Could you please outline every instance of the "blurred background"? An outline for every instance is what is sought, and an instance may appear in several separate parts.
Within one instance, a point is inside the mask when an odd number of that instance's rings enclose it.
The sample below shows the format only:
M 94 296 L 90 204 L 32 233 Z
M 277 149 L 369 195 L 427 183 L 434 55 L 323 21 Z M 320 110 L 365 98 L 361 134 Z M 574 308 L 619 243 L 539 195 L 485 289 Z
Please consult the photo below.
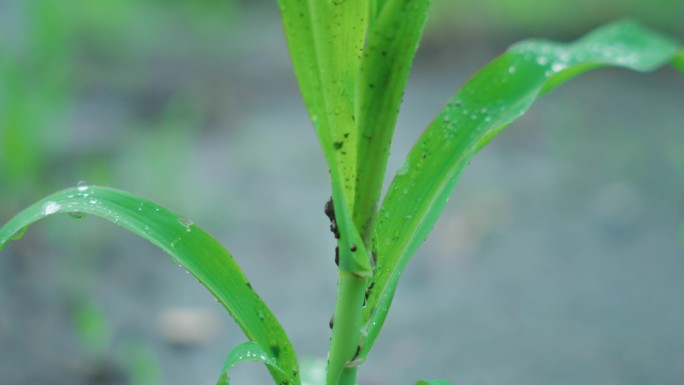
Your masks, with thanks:
M 430 238 L 406 270 L 383 333 L 360 373 L 359 385 L 412 384 L 422 378 L 448 378 L 458 385 L 533 384 L 684 384 L 684 152 L 684 79 L 669 68 L 648 75 L 609 69 L 587 74 L 549 94 L 472 161 Z M 81 181 L 125 189 L 160 203 L 195 221 L 224 243 L 283 324 L 302 359 L 321 359 L 326 355 L 335 291 L 334 243 L 322 207 L 330 194 L 325 165 L 298 93 L 274 0 L 0 0 L 0 223 L 43 196 Z M 101 384 L 105 385 L 214 384 L 230 347 L 245 340 L 240 331 L 205 289 L 156 248 L 113 225 L 89 216 L 79 221 L 61 215 L 32 226 L 23 239 L 12 243 L 0 254 L 0 384 Z M 680 0 L 625 1 L 433 0 L 433 12 L 408 85 L 389 168 L 393 174 L 416 138 L 449 96 L 475 71 L 516 41 L 533 36 L 571 41 L 599 24 L 628 16 L 684 40 L 684 3 Z M 233 370 L 234 384 L 268 384 L 270 379 L 261 364 L 246 364 Z

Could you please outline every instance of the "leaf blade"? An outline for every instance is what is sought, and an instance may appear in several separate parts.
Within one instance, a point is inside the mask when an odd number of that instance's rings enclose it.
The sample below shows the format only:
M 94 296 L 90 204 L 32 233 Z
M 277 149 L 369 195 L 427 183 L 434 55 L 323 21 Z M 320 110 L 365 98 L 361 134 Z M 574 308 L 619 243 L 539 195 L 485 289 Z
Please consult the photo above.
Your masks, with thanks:
M 399 277 L 410 257 L 427 236 L 454 188 L 460 174 L 470 158 L 502 130 L 526 111 L 537 97 L 579 74 L 591 69 L 609 66 L 622 67 L 642 72 L 653 70 L 670 62 L 676 63 L 679 48 L 676 42 L 629 22 L 620 22 L 600 28 L 574 43 L 564 44 L 535 40 L 518 44 L 486 66 L 463 86 L 425 131 L 411 151 L 404 165 L 397 174 L 383 202 L 375 229 L 378 248 L 378 273 L 372 278 L 373 291 L 369 293 L 368 304 L 364 312 L 367 339 L 360 357 L 365 357 L 378 334 L 392 300 Z
M 380 11 L 369 30 L 367 41 L 360 64 L 357 88 L 358 94 L 355 114 L 359 132 L 356 172 L 357 183 L 355 191 L 354 208 L 354 221 L 367 244 L 370 244 L 372 229 L 382 188 L 392 137 L 404 91 L 411 67 L 428 14 L 429 0 L 406 2 L 402 0 L 388 0 L 379 5 Z
M 261 346 L 254 342 L 249 341 L 240 344 L 232 348 L 227 357 L 219 378 L 216 385 L 230 385 L 228 373 L 229 370 L 240 363 L 254 361 L 263 363 L 274 370 L 281 372 L 283 371 L 278 364 L 275 359 L 262 349 Z
M 332 183 L 342 183 L 342 190 L 349 205 L 353 206 L 355 183 L 357 144 L 357 131 L 354 113 L 356 93 L 356 82 L 360 60 L 360 53 L 363 49 L 368 23 L 370 9 L 368 0 L 335 0 L 329 1 L 279 0 L 291 55 L 303 97 L 316 131 L 329 167 L 338 169 L 341 179 L 334 178 Z
M 150 201 L 116 189 L 94 186 L 80 186 L 55 193 L 37 202 L 17 215 L 0 229 L 0 248 L 31 224 L 50 215 L 75 212 L 94 215 L 110 221 L 144 238 L 170 255 L 198 279 L 223 305 L 250 340 L 256 343 L 273 357 L 279 367 L 288 369 L 284 372 L 268 367 L 277 383 L 299 384 L 296 357 L 290 341 L 276 318 L 255 292 L 233 258 L 219 242 L 191 221 L 172 212 Z

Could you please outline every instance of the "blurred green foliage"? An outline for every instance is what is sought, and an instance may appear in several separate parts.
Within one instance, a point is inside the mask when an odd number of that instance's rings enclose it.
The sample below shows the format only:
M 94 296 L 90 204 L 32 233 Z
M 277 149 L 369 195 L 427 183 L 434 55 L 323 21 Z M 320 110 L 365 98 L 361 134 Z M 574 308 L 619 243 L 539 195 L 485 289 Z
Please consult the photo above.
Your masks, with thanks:
M 191 62 L 226 62 L 236 50 L 224 41 L 234 27 L 238 10 L 234 0 L 68 0 L 0 0 L 0 193 L 0 216 L 6 219 L 29 200 L 53 190 L 75 185 L 79 180 L 102 184 L 118 185 L 173 198 L 174 183 L 179 183 L 177 173 L 188 175 L 191 171 L 185 166 L 208 111 L 200 106 L 207 105 L 206 81 L 195 79 Z M 91 246 L 71 248 L 54 273 L 60 277 L 57 288 L 67 304 L 84 304 L 68 307 L 73 320 L 73 331 L 82 345 L 83 354 L 96 360 L 112 360 L 125 371 L 132 384 L 143 385 L 161 383 L 157 357 L 138 341 L 115 343 L 104 315 L 92 305 L 96 300 L 88 298 L 99 261 Z M 100 230 L 102 226 L 94 223 L 78 235 L 56 226 L 46 226 L 46 234 L 57 248 L 76 237 L 109 240 Z M 183 207 L 181 200 L 168 199 L 178 207 Z M 179 75 L 179 68 L 189 69 Z
M 472 1 L 432 0 L 431 22 L 427 25 L 432 34 L 455 30 L 466 34 L 470 37 L 480 35 L 501 37 L 510 34 L 518 36 L 543 36 L 551 38 L 567 35 L 574 35 L 600 24 L 617 19 L 633 18 L 655 29 L 677 35 L 684 31 L 684 26 L 681 22 L 681 17 L 684 13 L 684 2 L 677 0 L 606 0 L 602 1 L 584 0 L 569 1 L 553 0 L 546 1 L 528 0 L 488 0 Z
M 4 36 L 0 43 L 3 48 L 3 54 L 0 58 L 0 132 L 2 139 L 0 157 L 0 168 L 1 172 L 0 186 L 8 199 L 26 192 L 42 183 L 58 137 L 63 136 L 60 123 L 69 107 L 70 85 L 68 69 L 72 55 L 68 30 L 56 2 L 42 1 L 24 3 L 23 13 L 27 17 L 20 33 L 16 33 L 17 39 L 11 40 L 12 35 Z
M 115 164 L 131 149 L 139 155 L 139 142 L 153 149 L 148 158 L 174 149 L 154 151 L 154 148 L 173 146 L 187 148 L 192 138 L 179 132 L 197 133 L 189 125 L 202 126 L 198 114 L 169 123 L 169 114 L 176 94 L 186 95 L 195 85 L 184 74 L 175 78 L 177 67 L 212 55 L 219 62 L 234 51 L 222 43 L 231 30 L 238 11 L 235 1 L 145 0 L 60 1 L 56 0 L 36 0 L 20 1 L 0 0 L 0 166 L 0 189 L 3 193 L 0 213 L 8 215 L 21 205 L 20 200 L 75 183 L 82 178 L 94 183 L 115 184 L 120 173 Z M 186 99 L 189 113 L 205 113 L 195 108 L 203 102 Z M 177 165 L 166 158 L 159 175 Z M 223 46 L 227 52 L 218 52 L 216 46 Z

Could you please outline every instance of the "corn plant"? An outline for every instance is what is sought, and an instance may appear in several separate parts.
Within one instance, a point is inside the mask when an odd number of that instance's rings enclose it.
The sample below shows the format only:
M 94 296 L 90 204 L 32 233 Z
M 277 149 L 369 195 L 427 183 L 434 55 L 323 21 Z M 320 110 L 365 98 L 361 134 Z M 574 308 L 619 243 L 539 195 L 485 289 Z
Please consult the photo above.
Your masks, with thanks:
M 382 190 L 394 127 L 408 75 L 427 16 L 429 0 L 335 0 L 325 1 L 279 0 L 296 77 L 330 172 L 331 199 L 325 206 L 337 244 L 338 282 L 325 385 L 355 385 L 358 370 L 372 349 L 385 320 L 401 274 L 409 259 L 428 235 L 468 161 L 496 135 L 525 112 L 538 97 L 582 72 L 603 67 L 622 67 L 638 71 L 652 71 L 669 63 L 684 73 L 684 50 L 673 40 L 628 21 L 603 26 L 571 44 L 532 39 L 515 45 L 478 72 L 448 101 L 412 148 L 383 197 Z M 277 385 L 315 384 L 305 371 L 301 371 L 292 345 L 276 317 L 262 301 L 229 252 L 219 242 L 192 221 L 146 199 L 112 188 L 81 184 L 42 199 L 14 217 L 0 231 L 0 247 L 22 235 L 28 225 L 56 213 L 81 213 L 100 216 L 150 241 L 177 260 L 213 294 L 239 325 L 248 340 L 231 350 L 218 380 L 222 384 L 229 384 L 228 369 L 244 361 L 263 361 Z M 443 379 L 418 382 L 424 385 L 447 384 Z

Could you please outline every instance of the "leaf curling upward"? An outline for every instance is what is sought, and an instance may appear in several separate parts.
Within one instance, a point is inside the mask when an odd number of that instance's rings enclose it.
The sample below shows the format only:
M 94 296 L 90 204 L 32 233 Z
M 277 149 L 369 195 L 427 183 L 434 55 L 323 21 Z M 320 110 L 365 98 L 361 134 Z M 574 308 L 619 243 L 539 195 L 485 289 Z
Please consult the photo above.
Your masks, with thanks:
M 384 322 L 402 271 L 415 251 L 428 235 L 455 186 L 460 174 L 470 159 L 494 137 L 527 110 L 538 97 L 571 78 L 589 70 L 609 66 L 626 68 L 641 72 L 654 70 L 669 63 L 682 65 L 680 45 L 671 39 L 646 29 L 631 21 L 622 21 L 601 27 L 573 43 L 563 44 L 542 40 L 530 40 L 517 44 L 483 68 L 462 87 L 438 114 L 411 150 L 403 166 L 395 176 L 383 201 L 374 230 L 378 254 L 377 270 L 371 281 L 373 289 L 369 294 L 364 314 L 366 340 L 359 358 L 366 358 Z
M 298 365 L 292 345 L 277 319 L 253 289 L 234 259 L 218 241 L 187 218 L 178 215 L 150 201 L 122 191 L 105 187 L 80 185 L 53 194 L 37 202 L 21 212 L 0 228 L 0 249 L 11 239 L 16 238 L 27 227 L 37 221 L 54 214 L 75 212 L 97 216 L 110 221 L 144 238 L 170 255 L 205 286 L 226 309 L 249 339 L 258 345 L 267 356 L 274 361 L 281 370 L 270 364 L 268 369 L 276 383 L 299 385 Z

